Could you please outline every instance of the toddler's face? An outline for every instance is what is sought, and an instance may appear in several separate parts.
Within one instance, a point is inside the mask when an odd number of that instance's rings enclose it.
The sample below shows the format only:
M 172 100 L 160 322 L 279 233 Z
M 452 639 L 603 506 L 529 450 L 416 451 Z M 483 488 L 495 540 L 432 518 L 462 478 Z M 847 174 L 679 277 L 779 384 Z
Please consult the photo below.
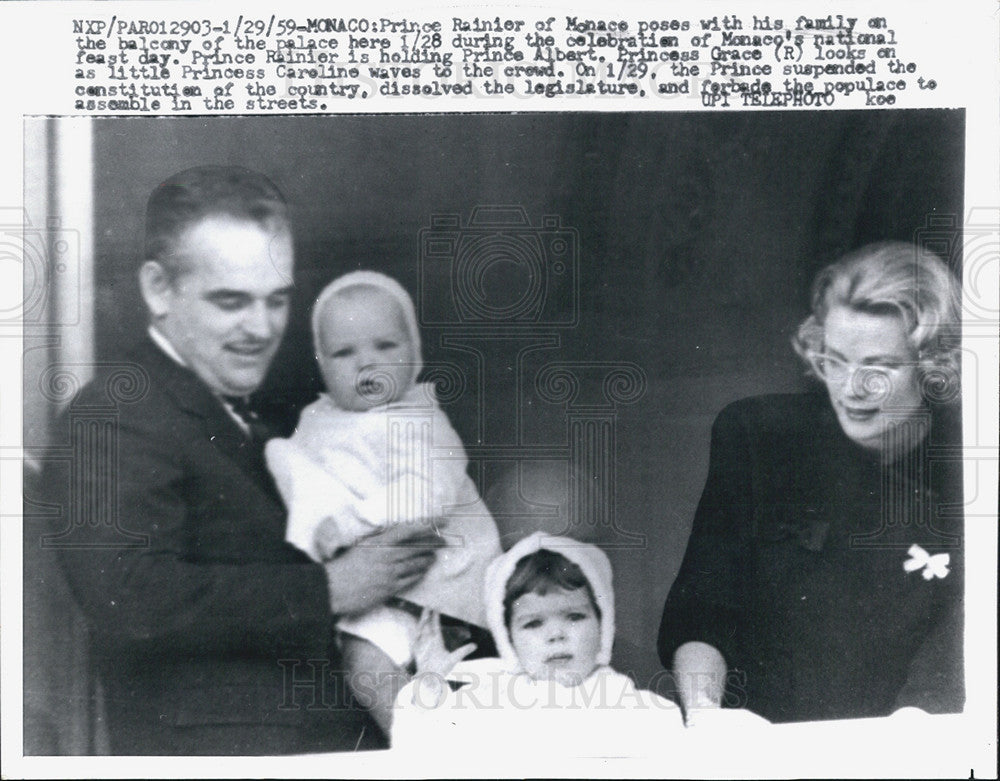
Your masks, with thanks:
M 600 620 L 585 588 L 569 591 L 553 587 L 544 595 L 530 592 L 516 599 L 511 606 L 509 631 L 512 645 L 524 670 L 535 680 L 553 679 L 564 685 L 574 685 L 584 680 L 596 668 L 596 658 L 600 648 Z
M 331 297 L 324 306 L 319 329 L 318 362 L 328 393 L 339 408 L 351 411 L 363 411 L 398 399 L 410 388 L 415 357 L 414 350 L 400 305 L 388 294 L 379 290 L 366 288 Z

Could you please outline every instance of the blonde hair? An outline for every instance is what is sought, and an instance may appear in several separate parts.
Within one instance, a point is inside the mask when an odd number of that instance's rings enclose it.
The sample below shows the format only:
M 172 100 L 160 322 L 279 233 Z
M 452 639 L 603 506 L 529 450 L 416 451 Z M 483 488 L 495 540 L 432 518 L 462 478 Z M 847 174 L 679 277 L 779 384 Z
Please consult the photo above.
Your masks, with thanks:
M 898 315 L 904 323 L 908 341 L 917 356 L 923 394 L 930 400 L 947 400 L 957 395 L 959 384 L 959 346 L 957 338 L 960 322 L 960 286 L 940 257 L 928 250 L 900 242 L 883 242 L 865 246 L 849 253 L 820 271 L 812 282 L 811 313 L 800 325 L 793 339 L 793 348 L 812 368 L 807 355 L 823 350 L 824 321 L 831 307 L 840 305 L 859 313 Z

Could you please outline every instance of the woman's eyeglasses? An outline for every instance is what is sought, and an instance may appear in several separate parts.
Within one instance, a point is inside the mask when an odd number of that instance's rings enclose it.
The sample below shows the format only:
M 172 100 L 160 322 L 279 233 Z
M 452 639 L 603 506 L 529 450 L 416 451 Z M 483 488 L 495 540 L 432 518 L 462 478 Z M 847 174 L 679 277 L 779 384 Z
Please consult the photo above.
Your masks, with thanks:
M 811 351 L 808 355 L 811 366 L 820 378 L 833 384 L 841 384 L 850 377 L 856 387 L 869 394 L 886 393 L 893 385 L 902 369 L 911 364 L 860 364 L 849 362 L 831 355 Z

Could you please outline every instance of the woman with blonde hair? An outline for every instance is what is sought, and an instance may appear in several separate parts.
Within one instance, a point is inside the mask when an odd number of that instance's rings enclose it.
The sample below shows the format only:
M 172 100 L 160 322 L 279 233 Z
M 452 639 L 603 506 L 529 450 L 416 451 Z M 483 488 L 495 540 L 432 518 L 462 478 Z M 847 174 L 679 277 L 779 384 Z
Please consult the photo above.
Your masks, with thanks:
M 813 282 L 811 315 L 801 324 L 792 343 L 819 385 L 814 393 L 746 398 L 723 409 L 713 427 L 709 472 L 683 563 L 665 604 L 658 645 L 662 662 L 672 668 L 689 725 L 697 722 L 700 708 L 745 707 L 774 722 L 883 716 L 910 705 L 933 713 L 962 710 L 962 519 L 959 393 L 959 287 L 951 272 L 935 254 L 906 244 L 891 242 L 862 247 L 823 269 Z

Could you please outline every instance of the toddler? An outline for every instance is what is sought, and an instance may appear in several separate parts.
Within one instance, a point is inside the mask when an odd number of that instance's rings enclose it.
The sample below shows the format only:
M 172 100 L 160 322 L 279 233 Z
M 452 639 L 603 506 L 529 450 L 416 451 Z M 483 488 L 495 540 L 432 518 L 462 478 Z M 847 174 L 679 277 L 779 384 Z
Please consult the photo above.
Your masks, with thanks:
M 538 532 L 520 541 L 488 567 L 485 587 L 486 617 L 501 658 L 461 661 L 473 649 L 469 646 L 447 652 L 437 630 L 436 617 L 428 613 L 422 617 L 415 649 L 418 676 L 398 693 L 392 736 L 393 748 L 423 752 L 448 746 L 470 752 L 494 752 L 497 746 L 517 746 L 518 753 L 542 752 L 558 756 L 635 756 L 648 754 L 685 728 L 677 705 L 651 692 L 637 689 L 630 679 L 609 667 L 614 635 L 614 604 L 611 566 L 605 554 L 594 545 Z
M 392 703 L 403 668 L 408 664 L 422 606 L 478 626 L 484 625 L 482 586 L 485 567 L 500 551 L 496 526 L 466 472 L 467 460 L 461 441 L 436 401 L 433 385 L 415 382 L 422 367 L 420 340 L 413 302 L 397 281 L 373 271 L 357 271 L 338 278 L 321 292 L 312 311 L 313 344 L 327 392 L 303 410 L 292 438 L 270 440 L 264 450 L 268 465 L 289 511 L 286 539 L 319 562 L 387 527 L 405 523 L 432 527 L 446 542 L 419 584 L 371 612 L 337 620 L 351 687 L 384 729 L 388 730 Z

